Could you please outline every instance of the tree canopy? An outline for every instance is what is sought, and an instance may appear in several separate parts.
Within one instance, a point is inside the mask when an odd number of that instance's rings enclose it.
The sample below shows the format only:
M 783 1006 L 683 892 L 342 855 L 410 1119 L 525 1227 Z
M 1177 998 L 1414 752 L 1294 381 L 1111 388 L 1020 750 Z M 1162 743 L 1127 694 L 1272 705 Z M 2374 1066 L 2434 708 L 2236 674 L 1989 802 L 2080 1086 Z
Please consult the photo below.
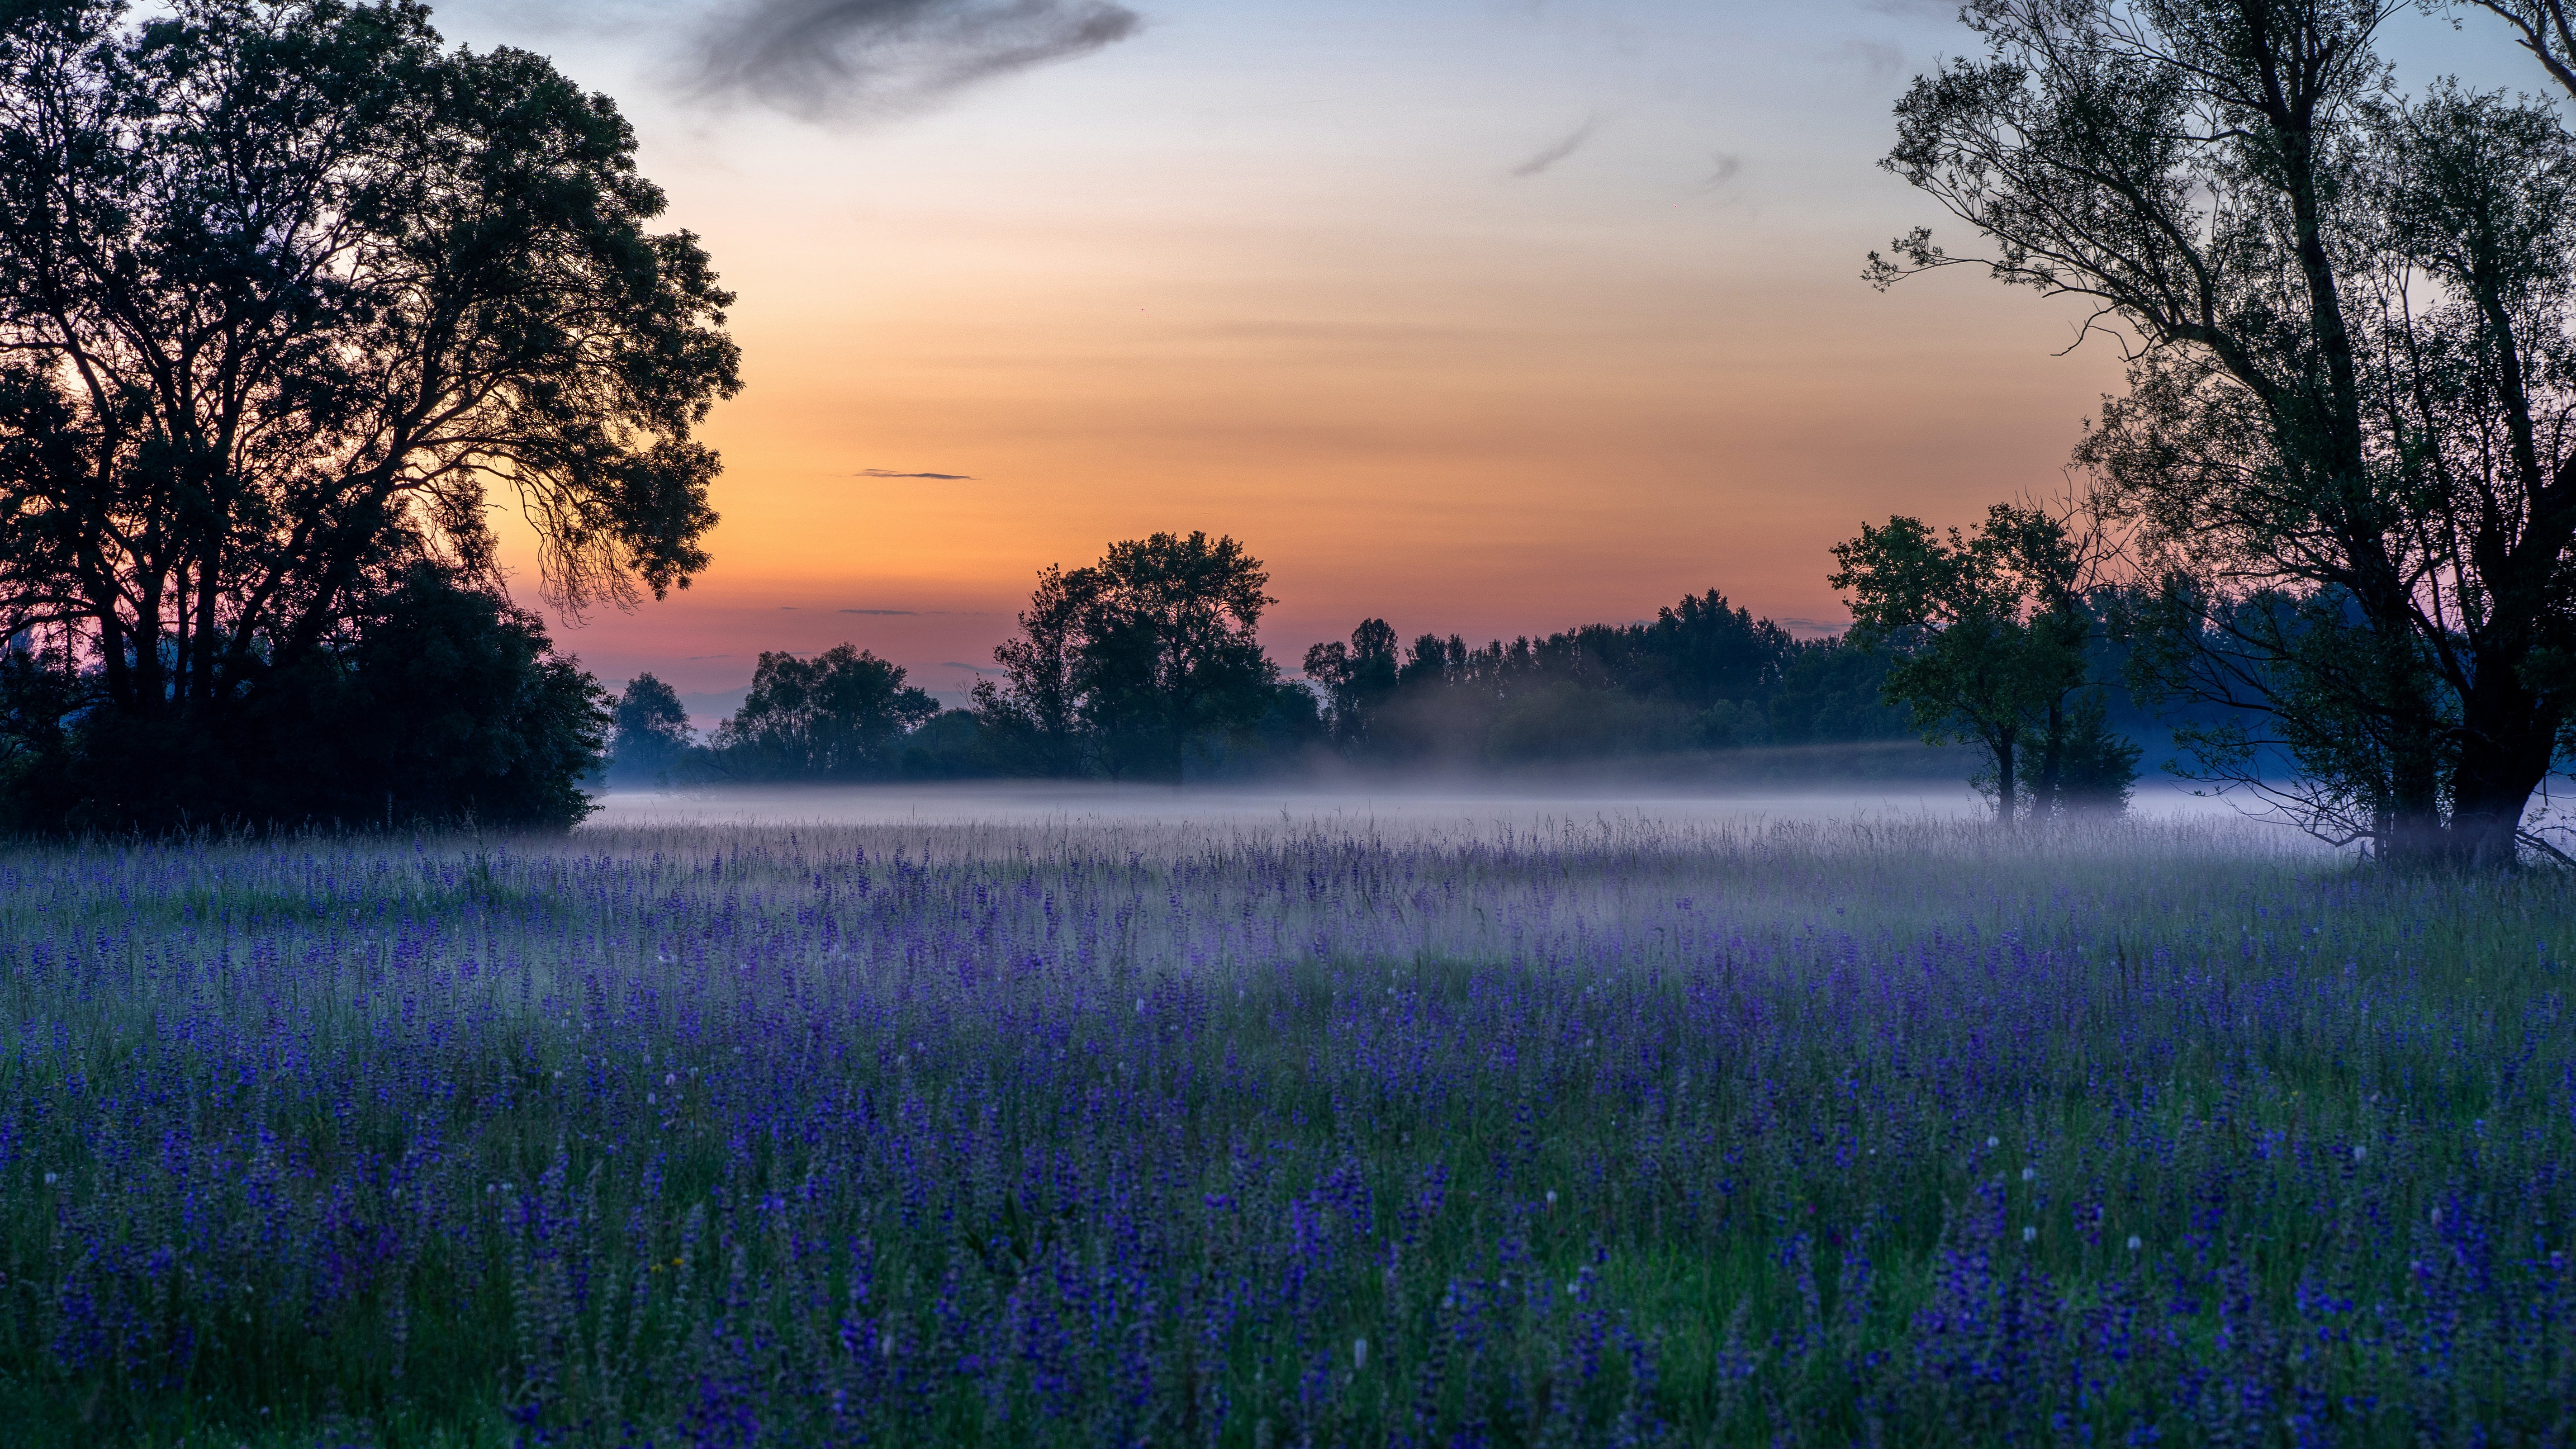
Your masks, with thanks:
M 928 692 L 906 684 L 906 670 L 845 642 L 809 659 L 778 650 L 760 653 L 751 688 L 742 706 L 716 732 L 716 751 L 724 769 L 737 778 L 763 780 L 865 780 L 891 777 L 898 766 L 901 739 L 940 713 Z
M 1180 780 L 1191 752 L 1256 729 L 1276 703 L 1277 669 L 1258 643 L 1258 622 L 1269 603 L 1263 566 L 1233 538 L 1193 532 L 1112 543 L 1098 563 L 1072 571 L 1046 569 L 1020 622 L 1021 635 L 994 650 L 1005 678 L 980 683 L 975 696 L 1012 768 L 1030 773 L 1068 773 L 1087 765 L 1115 778 Z
M 612 781 L 653 781 L 666 779 L 670 771 L 682 763 L 696 743 L 685 706 L 671 685 L 648 672 L 637 675 L 613 702 L 613 732 L 608 769 Z
M 2125 804 L 2138 747 L 2109 737 L 2098 690 L 2082 699 L 2094 619 L 2081 590 L 2088 559 L 2059 521 L 2036 509 L 1997 503 L 1972 535 L 1950 529 L 1946 541 L 1920 520 L 1899 515 L 1833 548 L 1840 569 L 1827 581 L 1852 595 L 1855 644 L 1893 651 L 1883 692 L 1907 708 L 1928 743 L 1970 740 L 1983 747 L 1991 763 L 1979 780 L 2007 828 L 2023 813 L 2044 814 L 2082 803 Z
M 2511 861 L 2528 801 L 2560 755 L 2576 687 L 2576 429 L 2570 287 L 2576 280 L 2576 143 L 2547 104 L 2437 82 L 2403 93 L 2373 46 L 2393 0 L 1971 0 L 1962 13 L 1986 50 L 1919 79 L 1897 108 L 1898 140 L 1885 163 L 1987 239 L 1978 262 L 2000 281 L 2082 301 L 2127 350 L 2131 378 L 2076 454 L 2099 482 L 2101 510 L 2126 526 L 2158 605 L 2136 616 L 2154 641 L 2138 655 L 2142 684 L 2167 696 L 2235 710 L 2236 721 L 2188 732 L 2202 774 L 2268 793 L 2314 831 L 2414 860 Z M 2566 16 L 2556 3 L 2488 3 L 2565 84 Z M 1918 229 L 1871 265 L 1878 281 L 1963 262 Z
M 683 587 L 702 566 L 716 456 L 692 436 L 712 402 L 738 387 L 722 292 L 694 237 L 648 229 L 664 198 L 634 170 L 635 136 L 606 96 L 583 93 L 535 54 L 447 48 L 408 0 L 188 0 L 138 19 L 118 0 L 61 0 L 0 18 L 0 636 L 70 672 L 69 705 L 92 736 L 149 734 L 171 748 L 236 753 L 259 693 L 320 658 L 346 656 L 421 566 L 442 569 L 469 590 L 498 587 L 486 499 L 498 485 L 540 540 L 544 593 L 570 611 Z

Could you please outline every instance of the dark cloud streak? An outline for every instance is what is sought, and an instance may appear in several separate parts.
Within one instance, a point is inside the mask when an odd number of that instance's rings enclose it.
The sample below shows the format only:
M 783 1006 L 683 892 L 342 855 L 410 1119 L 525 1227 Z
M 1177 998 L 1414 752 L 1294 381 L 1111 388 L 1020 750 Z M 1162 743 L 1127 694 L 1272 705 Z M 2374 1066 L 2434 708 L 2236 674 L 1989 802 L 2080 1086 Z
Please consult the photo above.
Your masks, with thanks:
M 1005 74 L 1084 55 L 1131 36 L 1143 25 L 1139 14 L 1114 0 L 746 0 L 713 20 L 703 31 L 694 80 L 701 93 L 750 99 L 802 115 L 897 114 L 924 109 L 961 88 Z
M 1600 128 L 1601 118 L 1596 116 L 1586 120 L 1575 130 L 1511 168 L 1509 175 L 1517 180 L 1539 175 L 1566 159 L 1584 146 Z
M 908 472 L 869 468 L 851 476 L 862 478 L 887 479 L 913 479 L 947 481 L 974 481 L 973 475 L 961 475 L 936 472 Z

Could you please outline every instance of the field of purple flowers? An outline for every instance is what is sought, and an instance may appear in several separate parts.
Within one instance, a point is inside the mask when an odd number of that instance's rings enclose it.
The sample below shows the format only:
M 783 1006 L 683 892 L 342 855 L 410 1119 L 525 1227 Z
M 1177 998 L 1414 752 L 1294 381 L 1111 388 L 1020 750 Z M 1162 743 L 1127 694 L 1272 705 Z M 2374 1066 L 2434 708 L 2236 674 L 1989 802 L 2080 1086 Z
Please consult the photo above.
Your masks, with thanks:
M 1954 823 L 1698 830 L 1628 821 L 1527 830 L 1115 826 L 589 829 L 559 842 L 347 841 L 13 852 L 0 856 L 0 1409 L 15 1444 L 913 1445 L 2482 1444 L 2564 1442 L 2576 1424 L 2576 1041 L 2566 1009 L 2576 892 L 2563 877 L 2399 879 L 2212 826 L 2132 824 L 2021 845 Z

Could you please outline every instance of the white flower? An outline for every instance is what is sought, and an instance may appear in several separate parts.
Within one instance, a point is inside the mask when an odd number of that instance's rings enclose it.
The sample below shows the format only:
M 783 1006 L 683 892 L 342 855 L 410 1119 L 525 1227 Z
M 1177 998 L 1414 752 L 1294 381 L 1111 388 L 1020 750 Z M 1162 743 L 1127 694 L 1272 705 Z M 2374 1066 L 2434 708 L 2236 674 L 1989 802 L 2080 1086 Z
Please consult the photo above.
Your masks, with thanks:
M 2127 1247 L 2130 1252 L 2138 1252 L 2141 1247 L 2141 1239 L 2135 1235 L 2131 1235 L 2127 1240 Z
M 2358 1163 L 2366 1160 L 2367 1154 L 2366 1146 L 2356 1144 L 2352 1151 L 2353 1160 Z
M 1548 1206 L 1552 1208 L 1557 1201 L 1558 1195 L 1555 1190 L 1551 1189 L 1545 1192 L 1545 1201 Z
M 1986 1141 L 1986 1146 L 1990 1149 L 1999 1147 L 1999 1137 L 1990 1135 Z
M 1369 1348 L 1368 1340 L 1364 1336 L 1354 1338 L 1352 1349 L 1353 1362 L 1355 1371 L 1365 1369 Z
M 2035 1226 L 2025 1226 L 2022 1232 L 2022 1239 L 2026 1244 L 2035 1241 L 2037 1230 Z
M 2022 1180 L 2026 1182 L 2034 1181 L 2037 1175 L 2036 1167 L 2025 1167 L 2021 1174 Z
M 657 1105 L 657 1095 L 648 1091 L 647 1100 L 648 1105 Z
M 58 1183 L 58 1173 L 49 1171 L 44 1174 L 43 1179 L 44 1183 L 49 1186 Z

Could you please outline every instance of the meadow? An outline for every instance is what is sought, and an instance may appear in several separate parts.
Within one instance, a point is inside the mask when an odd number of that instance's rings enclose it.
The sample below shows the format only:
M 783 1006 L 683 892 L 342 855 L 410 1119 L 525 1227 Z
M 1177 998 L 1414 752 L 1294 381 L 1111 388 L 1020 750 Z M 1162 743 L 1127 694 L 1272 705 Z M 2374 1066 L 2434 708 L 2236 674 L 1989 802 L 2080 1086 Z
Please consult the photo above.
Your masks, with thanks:
M 0 850 L 0 1420 L 26 1445 L 938 1445 L 2465 1444 L 2564 1443 L 2576 1427 L 2576 1313 L 2567 1264 L 2576 1188 L 2576 1042 L 2566 1010 L 2576 891 L 2564 875 L 2388 875 L 2249 826 L 2151 819 L 2006 840 L 1974 822 L 1717 823 L 1572 813 L 1550 823 L 1071 819 L 971 824 L 593 826 L 553 840 L 331 838 Z

